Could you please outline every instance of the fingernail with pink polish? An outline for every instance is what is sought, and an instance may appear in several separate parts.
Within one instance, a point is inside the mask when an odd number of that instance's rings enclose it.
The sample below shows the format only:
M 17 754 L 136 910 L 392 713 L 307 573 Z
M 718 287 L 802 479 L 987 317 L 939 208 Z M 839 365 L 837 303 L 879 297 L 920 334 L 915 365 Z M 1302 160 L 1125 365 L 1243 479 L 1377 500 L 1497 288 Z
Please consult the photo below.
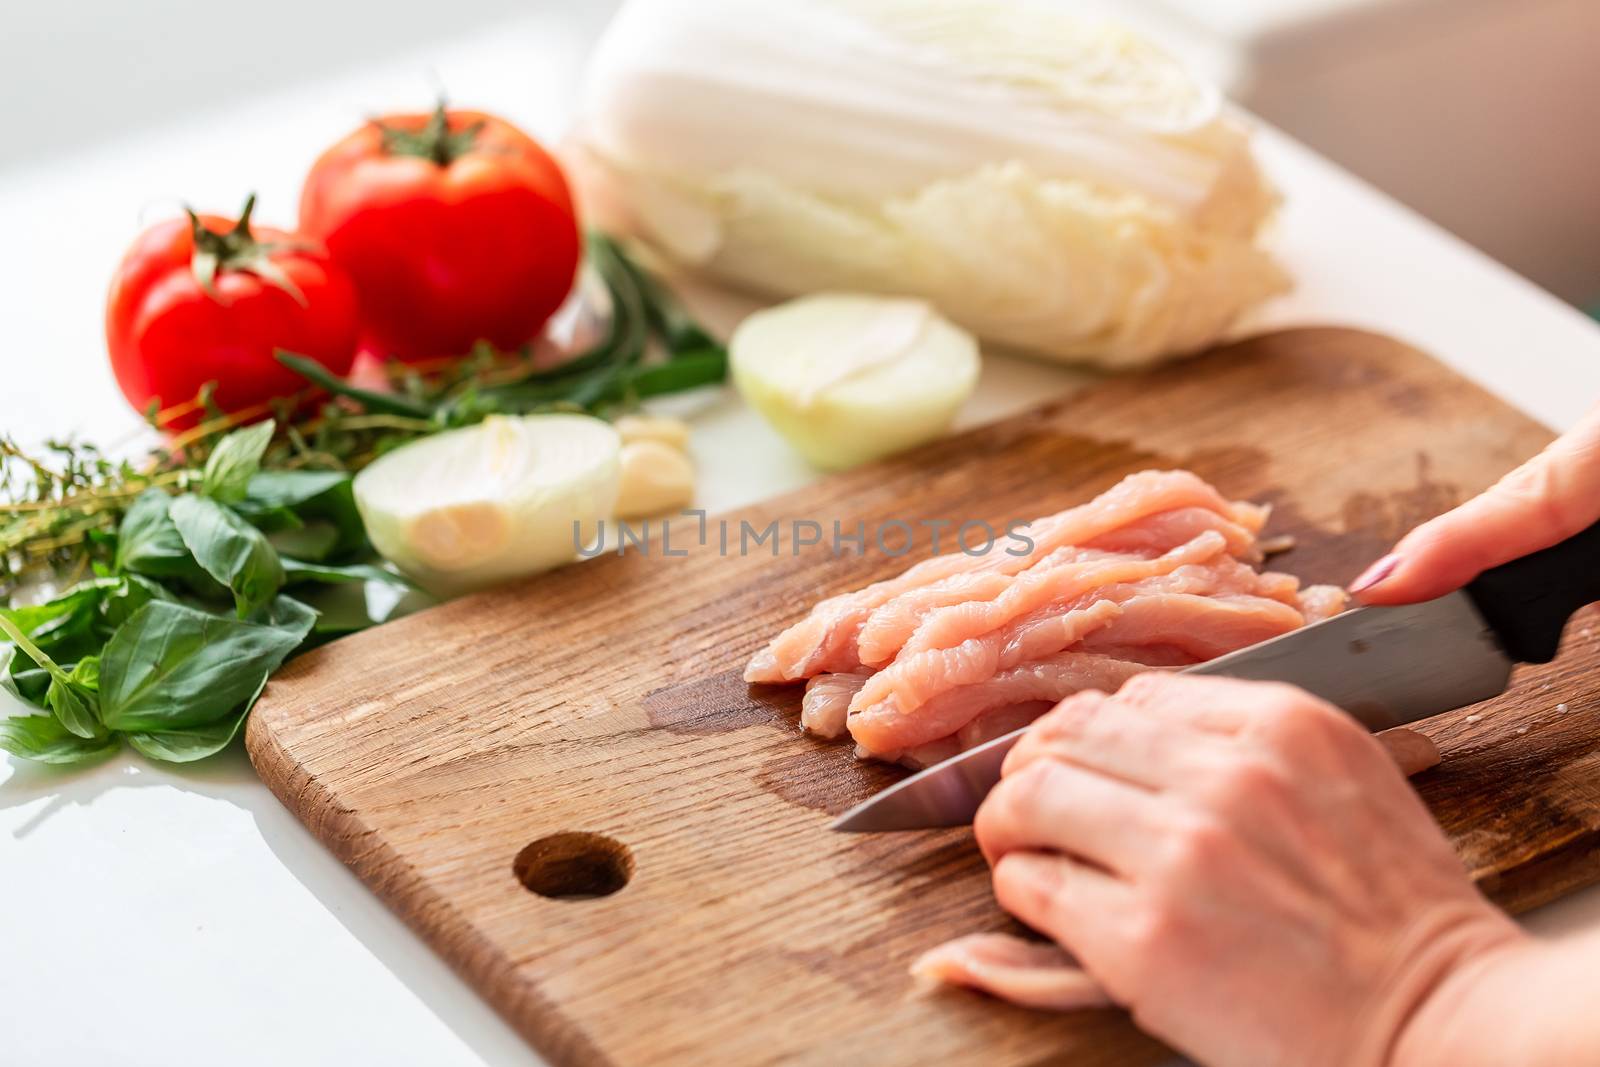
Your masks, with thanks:
M 1402 559 L 1397 554 L 1388 554 L 1374 562 L 1349 585 L 1348 590 L 1351 594 L 1358 594 L 1369 590 L 1388 578 L 1395 571 Z

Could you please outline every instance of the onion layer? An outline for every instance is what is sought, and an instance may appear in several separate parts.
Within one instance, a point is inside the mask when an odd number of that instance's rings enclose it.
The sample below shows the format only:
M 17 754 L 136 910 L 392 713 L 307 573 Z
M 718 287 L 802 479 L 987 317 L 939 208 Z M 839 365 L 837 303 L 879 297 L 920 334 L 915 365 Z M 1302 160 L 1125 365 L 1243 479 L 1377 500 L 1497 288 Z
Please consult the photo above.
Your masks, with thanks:
M 747 317 L 729 344 L 732 377 L 743 396 L 810 462 L 825 469 L 846 468 L 920 444 L 943 433 L 976 383 L 979 364 L 976 342 L 921 300 L 854 294 L 823 294 L 794 300 Z
M 518 417 L 491 416 L 477 425 L 424 438 L 385 455 L 364 469 L 354 480 L 355 501 L 376 550 L 410 576 L 438 595 L 455 595 L 547 569 L 575 559 L 578 545 L 594 542 L 597 522 L 613 513 L 620 482 L 620 437 L 608 423 L 583 415 L 549 414 Z

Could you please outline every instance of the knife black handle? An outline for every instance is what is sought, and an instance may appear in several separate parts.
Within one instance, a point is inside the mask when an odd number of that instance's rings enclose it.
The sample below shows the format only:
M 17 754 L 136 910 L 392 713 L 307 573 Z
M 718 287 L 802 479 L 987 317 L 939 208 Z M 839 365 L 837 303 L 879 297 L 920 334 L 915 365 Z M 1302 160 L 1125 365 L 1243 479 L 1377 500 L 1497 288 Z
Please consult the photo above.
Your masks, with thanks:
M 1600 522 L 1555 545 L 1488 570 L 1469 584 L 1466 591 L 1498 637 L 1509 657 L 1518 662 L 1546 663 L 1555 657 L 1565 624 L 1575 611 L 1600 599 Z

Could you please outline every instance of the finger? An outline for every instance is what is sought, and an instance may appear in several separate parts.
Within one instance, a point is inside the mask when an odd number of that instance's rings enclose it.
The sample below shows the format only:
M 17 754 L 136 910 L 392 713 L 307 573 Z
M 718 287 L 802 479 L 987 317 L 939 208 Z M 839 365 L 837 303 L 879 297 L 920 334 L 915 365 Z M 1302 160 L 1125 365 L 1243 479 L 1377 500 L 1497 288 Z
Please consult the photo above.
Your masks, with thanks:
M 1084 964 L 1086 970 L 1113 993 L 1127 985 L 1117 981 L 1125 969 L 1119 962 L 1127 956 L 1119 947 L 1121 932 L 1130 928 L 1135 908 L 1135 895 L 1132 886 L 1072 857 L 1033 851 L 1020 851 L 1007 854 L 994 869 L 993 883 L 996 899 L 1002 908 L 1028 926 L 1048 936 Z
M 1381 742 L 1395 761 L 1404 775 L 1410 777 L 1438 765 L 1441 761 L 1440 751 L 1432 740 L 1419 732 L 1402 728 L 1392 728 L 1376 735 L 1377 740 Z
M 1098 695 L 1070 698 L 1039 720 L 1008 755 L 1002 770 L 1007 776 L 1043 758 L 1066 761 L 1151 790 L 1160 790 L 1194 775 L 1200 768 L 1212 765 L 1225 739 L 1198 729 L 1181 718 L 1144 705 L 1122 702 Z
M 1016 848 L 1070 852 L 1118 874 L 1137 868 L 1141 857 L 1149 856 L 1156 838 L 1152 793 L 1085 768 L 1053 760 L 1043 760 L 1002 780 L 990 793 L 977 813 L 973 827 L 980 847 L 991 865 Z
M 1282 695 L 1275 684 L 1235 679 L 1220 676 L 1157 672 L 1148 672 L 1129 679 L 1114 696 L 1117 705 L 1142 709 L 1164 721 L 1212 734 L 1237 735 L 1249 729 L 1258 719 L 1272 712 L 1268 706 Z
M 1400 604 L 1430 599 L 1461 588 L 1486 569 L 1549 546 L 1574 535 L 1600 519 L 1600 409 L 1592 409 L 1577 426 L 1479 496 L 1413 530 L 1387 555 L 1353 583 L 1350 590 L 1368 604 Z
M 1130 679 L 1113 699 L 1116 704 L 1140 707 L 1165 721 L 1185 721 L 1211 736 L 1235 739 L 1274 753 L 1303 769 L 1332 766 L 1353 746 L 1373 746 L 1369 736 L 1350 716 L 1299 688 L 1282 683 L 1188 674 L 1146 674 Z M 1197 747 L 1191 758 L 1205 763 L 1193 778 L 1204 777 L 1219 764 L 1208 757 L 1221 755 L 1221 764 L 1233 762 L 1226 753 Z
M 1070 730 L 1071 720 L 1095 715 L 1109 697 L 1104 691 L 1090 689 L 1080 691 L 1061 700 L 1048 712 L 1035 721 L 1006 755 L 1002 765 L 1002 777 L 1022 768 L 1044 753 L 1055 754 L 1051 736 L 1060 729 Z

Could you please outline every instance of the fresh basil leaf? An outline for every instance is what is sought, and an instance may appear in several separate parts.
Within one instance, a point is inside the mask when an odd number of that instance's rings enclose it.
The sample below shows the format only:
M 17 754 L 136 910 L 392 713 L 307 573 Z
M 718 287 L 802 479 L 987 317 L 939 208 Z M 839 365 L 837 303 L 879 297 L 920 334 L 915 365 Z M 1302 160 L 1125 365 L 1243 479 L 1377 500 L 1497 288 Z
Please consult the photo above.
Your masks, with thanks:
M 237 715 L 212 724 L 175 731 L 149 732 L 131 732 L 123 735 L 129 744 L 141 754 L 151 759 L 181 763 L 194 761 L 213 755 L 228 747 L 248 715 L 242 712 Z
M 161 584 L 140 575 L 130 573 L 123 576 L 115 587 L 108 591 L 103 602 L 103 623 L 113 631 L 144 604 L 152 600 L 171 600 L 175 599 Z
M 275 429 L 275 422 L 270 419 L 229 433 L 214 448 L 205 465 L 202 477 L 201 493 L 223 503 L 237 503 L 245 498 L 248 484 L 260 469 L 261 459 L 270 443 Z
M 13 668 L 16 663 L 16 654 L 18 650 L 14 644 L 7 644 L 0 647 L 0 688 L 16 696 L 20 696 L 15 686 Z
M 6 707 L 8 703 L 14 707 L 19 704 L 25 706 L 30 714 L 40 714 L 48 711 L 43 704 L 43 693 L 50 680 L 48 674 L 40 670 L 18 670 L 19 665 L 27 660 L 16 656 L 17 648 L 13 645 L 0 646 L 0 687 L 12 700 L 0 699 L 0 718 L 7 714 Z M 26 692 L 20 683 L 23 677 L 35 673 L 44 677 L 43 685 Z
M 98 694 L 99 682 L 99 656 L 87 656 L 77 662 L 69 674 L 70 679 L 75 683 Z
M 47 603 L 14 608 L 0 608 L 0 612 L 24 633 L 38 649 L 58 663 L 69 663 L 97 650 L 101 642 L 95 631 L 100 603 L 109 589 L 117 584 L 116 580 L 93 579 L 77 586 Z
M 162 580 L 178 580 L 200 595 L 213 596 L 227 592 L 195 561 L 171 519 L 170 509 L 173 498 L 159 489 L 148 489 L 136 499 L 125 515 L 117 536 L 117 549 L 112 563 L 117 574 L 134 573 Z
M 249 481 L 246 493 L 238 509 L 241 513 L 253 518 L 256 514 L 279 509 L 293 509 L 318 497 L 352 478 L 349 474 L 337 471 L 266 471 L 255 474 Z
M 202 568 L 212 577 L 225 585 L 233 592 L 238 614 L 242 618 L 270 600 L 282 585 L 284 576 L 277 554 L 263 534 L 230 510 L 210 499 L 190 494 L 174 498 L 170 510 L 171 518 L 185 545 Z
M 74 735 L 51 715 L 26 715 L 0 718 L 0 748 L 20 758 L 54 764 L 78 763 L 108 755 L 119 747 L 121 741 L 114 735 L 107 734 L 96 738 L 85 738 Z
M 290 508 L 270 508 L 247 512 L 245 504 L 230 505 L 234 511 L 244 517 L 254 526 L 268 536 L 270 540 L 283 533 L 292 533 L 304 527 L 306 523 Z
M 319 614 L 313 632 L 320 637 L 327 639 L 365 629 L 385 621 L 388 612 L 375 612 L 366 595 L 366 585 L 325 585 L 310 587 L 300 595 Z
M 69 675 L 25 633 L 12 620 L 8 612 L 0 611 L 0 632 L 19 650 L 39 667 L 44 669 L 53 680 L 58 680 L 64 684 L 70 681 Z
M 100 721 L 97 692 L 68 678 L 53 677 L 46 695 L 46 699 L 57 720 L 71 733 L 84 739 L 94 739 L 106 735 Z
M 252 615 L 250 621 L 262 625 L 271 626 L 294 634 L 298 640 L 304 640 L 316 625 L 320 613 L 316 609 L 292 597 L 280 595 Z
M 99 719 L 97 694 L 80 679 L 90 677 L 94 667 L 87 668 L 78 679 L 70 675 L 21 631 L 9 617 L 0 614 L 0 629 L 20 651 L 48 673 L 51 679 L 45 694 L 45 700 L 59 722 L 69 732 L 82 738 L 93 738 L 104 735 Z
M 352 477 L 344 472 L 316 471 L 267 471 L 253 478 L 246 498 L 236 509 L 254 524 L 267 531 L 281 553 L 303 559 L 321 560 L 371 550 L 354 499 Z M 291 511 L 296 522 L 284 522 L 283 511 Z
M 270 673 L 301 643 L 294 631 L 213 615 L 181 604 L 153 600 L 138 610 L 109 640 L 100 659 L 100 694 L 102 723 L 115 730 L 161 732 L 208 724 L 226 716 L 249 697 L 263 673 Z
M 414 588 L 414 583 L 403 575 L 374 564 L 357 564 L 335 565 L 311 562 L 283 556 L 280 561 L 284 571 L 286 584 L 310 581 L 339 584 L 374 581 L 406 588 Z
M 42 668 L 27 666 L 30 662 L 26 657 L 19 657 L 13 661 L 6 683 L 7 688 L 21 699 L 43 711 L 48 710 L 45 700 L 48 688 L 52 680 L 50 674 Z
M 75 587 L 52 600 L 41 604 L 0 608 L 0 612 L 12 621 L 17 627 L 36 641 L 48 635 L 50 631 L 68 623 L 74 615 L 97 602 L 109 586 L 114 586 L 116 582 L 104 583 L 97 579 Z
M 229 591 L 202 568 L 184 543 L 169 513 L 173 498 L 158 489 L 150 489 L 141 494 L 129 508 L 119 529 L 114 568 L 120 574 L 138 574 L 167 581 L 175 580 L 199 596 L 209 599 L 227 596 Z
M 171 497 L 160 489 L 152 488 L 139 495 L 128 509 L 119 528 L 115 567 L 119 572 L 132 572 L 157 577 L 175 577 L 192 573 L 198 568 L 170 518 Z
M 323 493 L 307 501 L 296 509 L 309 527 L 321 522 L 330 523 L 338 532 L 338 539 L 323 557 L 327 559 L 342 558 L 352 555 L 369 556 L 372 550 L 355 501 L 352 480 L 347 477 L 343 482 L 335 485 Z M 307 558 L 306 554 L 290 552 L 302 558 Z
M 237 734 L 266 685 L 268 675 L 263 675 L 244 708 L 237 714 L 210 724 L 178 730 L 151 732 L 133 732 L 125 735 L 127 741 L 136 750 L 148 758 L 179 763 L 191 762 L 213 755 L 227 747 Z
M 334 552 L 341 542 L 341 531 L 334 523 L 324 520 L 315 520 L 308 524 L 302 523 L 298 529 L 288 529 L 267 535 L 269 540 L 282 557 L 292 556 L 311 561 L 322 561 Z

